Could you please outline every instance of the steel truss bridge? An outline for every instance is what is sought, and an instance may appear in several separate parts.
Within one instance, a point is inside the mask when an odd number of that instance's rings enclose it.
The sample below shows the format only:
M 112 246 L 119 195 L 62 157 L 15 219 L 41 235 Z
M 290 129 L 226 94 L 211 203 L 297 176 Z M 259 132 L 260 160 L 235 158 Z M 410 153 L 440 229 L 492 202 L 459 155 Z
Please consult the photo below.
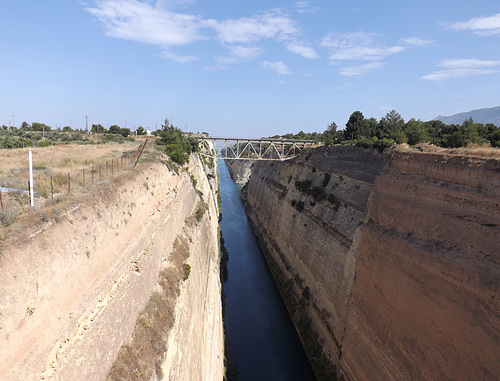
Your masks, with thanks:
M 298 156 L 303 149 L 309 146 L 317 145 L 318 142 L 310 140 L 302 140 L 280 139 L 264 138 L 258 139 L 242 138 L 212 137 L 206 136 L 197 138 L 202 144 L 201 154 L 215 158 L 238 160 L 267 160 L 284 161 Z M 211 141 L 212 145 L 206 144 Z

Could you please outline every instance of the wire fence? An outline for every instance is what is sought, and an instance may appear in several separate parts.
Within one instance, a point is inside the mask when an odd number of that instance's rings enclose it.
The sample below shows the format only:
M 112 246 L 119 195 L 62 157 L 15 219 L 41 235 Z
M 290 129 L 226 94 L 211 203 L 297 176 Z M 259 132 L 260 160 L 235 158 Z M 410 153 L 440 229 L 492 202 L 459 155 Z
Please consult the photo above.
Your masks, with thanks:
M 133 168 L 136 166 L 147 144 L 146 139 L 136 150 L 91 166 L 74 171 L 65 173 L 56 173 L 43 171 L 37 175 L 33 185 L 35 203 L 35 207 L 46 204 L 49 200 L 55 202 L 72 194 L 86 192 L 90 191 L 97 186 L 109 181 L 120 173 Z M 20 217 L 23 212 L 32 209 L 30 206 L 30 185 L 28 179 L 26 189 L 0 188 L 0 227 L 9 225 Z

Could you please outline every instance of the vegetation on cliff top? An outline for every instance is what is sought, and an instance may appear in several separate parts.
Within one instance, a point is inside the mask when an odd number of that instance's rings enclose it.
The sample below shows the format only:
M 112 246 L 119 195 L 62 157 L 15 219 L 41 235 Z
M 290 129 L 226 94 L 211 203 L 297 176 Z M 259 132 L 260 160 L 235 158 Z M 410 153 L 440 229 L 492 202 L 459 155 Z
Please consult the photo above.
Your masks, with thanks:
M 374 118 L 366 119 L 361 111 L 356 111 L 351 114 L 343 130 L 338 130 L 337 124 L 333 121 L 323 133 L 305 133 L 301 131 L 296 134 L 275 135 L 273 138 L 312 140 L 322 141 L 325 145 L 342 144 L 353 144 L 364 147 L 373 147 L 381 150 L 396 143 L 407 143 L 411 145 L 427 142 L 446 148 L 455 148 L 464 147 L 470 144 L 489 144 L 493 147 L 500 147 L 500 128 L 491 123 L 485 124 L 473 122 L 472 118 L 464 121 L 461 125 L 455 124 L 448 125 L 438 120 L 424 122 L 420 120 L 411 119 L 405 122 L 401 115 L 393 109 L 378 121 Z
M 190 153 L 199 151 L 199 144 L 197 139 L 192 137 L 185 137 L 181 130 L 170 123 L 168 119 L 166 119 L 160 130 L 155 131 L 155 135 L 160 138 L 157 143 L 164 146 L 166 154 L 175 162 L 182 165 L 188 161 Z

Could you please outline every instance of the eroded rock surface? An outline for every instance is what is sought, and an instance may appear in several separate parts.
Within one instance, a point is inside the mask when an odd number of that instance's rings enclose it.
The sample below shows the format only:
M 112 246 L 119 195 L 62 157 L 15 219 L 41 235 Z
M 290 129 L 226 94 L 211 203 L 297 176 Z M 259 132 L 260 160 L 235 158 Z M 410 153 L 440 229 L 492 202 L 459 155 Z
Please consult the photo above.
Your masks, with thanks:
M 384 154 L 355 147 L 318 148 L 311 155 L 280 163 L 256 163 L 249 182 L 243 192 L 247 211 L 279 287 L 298 328 L 319 379 L 327 379 L 335 372 L 346 379 L 408 379 L 492 380 L 500 378 L 500 309 L 498 300 L 500 284 L 500 161 L 493 159 L 395 150 Z
M 145 163 L 132 179 L 115 184 L 95 197 L 58 216 L 56 220 L 44 225 L 37 231 L 22 237 L 4 248 L 0 261 L 0 380 L 104 380 L 121 346 L 129 343 L 137 318 L 153 291 L 158 289 L 157 281 L 159 272 L 169 266 L 169 255 L 176 237 L 183 233 L 185 222 L 196 210 L 202 191 L 207 210 L 198 225 L 190 231 L 194 242 L 188 262 L 191 266 L 190 278 L 183 283 L 172 333 L 182 335 L 169 341 L 169 350 L 177 354 L 164 363 L 164 370 L 183 375 L 176 379 L 223 379 L 223 334 L 218 266 L 219 258 L 216 201 L 200 162 L 193 157 L 189 168 L 190 174 L 180 170 L 179 176 L 160 163 Z M 193 188 L 190 173 L 197 179 L 198 191 Z

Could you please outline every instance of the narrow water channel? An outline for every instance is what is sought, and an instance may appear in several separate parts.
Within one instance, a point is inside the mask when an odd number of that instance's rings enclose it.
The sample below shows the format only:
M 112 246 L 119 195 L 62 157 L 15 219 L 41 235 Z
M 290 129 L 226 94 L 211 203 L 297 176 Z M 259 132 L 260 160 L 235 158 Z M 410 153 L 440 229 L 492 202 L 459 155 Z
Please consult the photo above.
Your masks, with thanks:
M 221 229 L 229 255 L 228 276 L 224 282 L 226 338 L 226 358 L 238 366 L 241 381 L 280 381 L 301 381 L 316 380 L 292 322 L 264 259 L 257 241 L 249 224 L 239 195 L 240 187 L 233 182 L 224 161 L 219 161 L 220 189 L 222 200 L 222 214 Z

